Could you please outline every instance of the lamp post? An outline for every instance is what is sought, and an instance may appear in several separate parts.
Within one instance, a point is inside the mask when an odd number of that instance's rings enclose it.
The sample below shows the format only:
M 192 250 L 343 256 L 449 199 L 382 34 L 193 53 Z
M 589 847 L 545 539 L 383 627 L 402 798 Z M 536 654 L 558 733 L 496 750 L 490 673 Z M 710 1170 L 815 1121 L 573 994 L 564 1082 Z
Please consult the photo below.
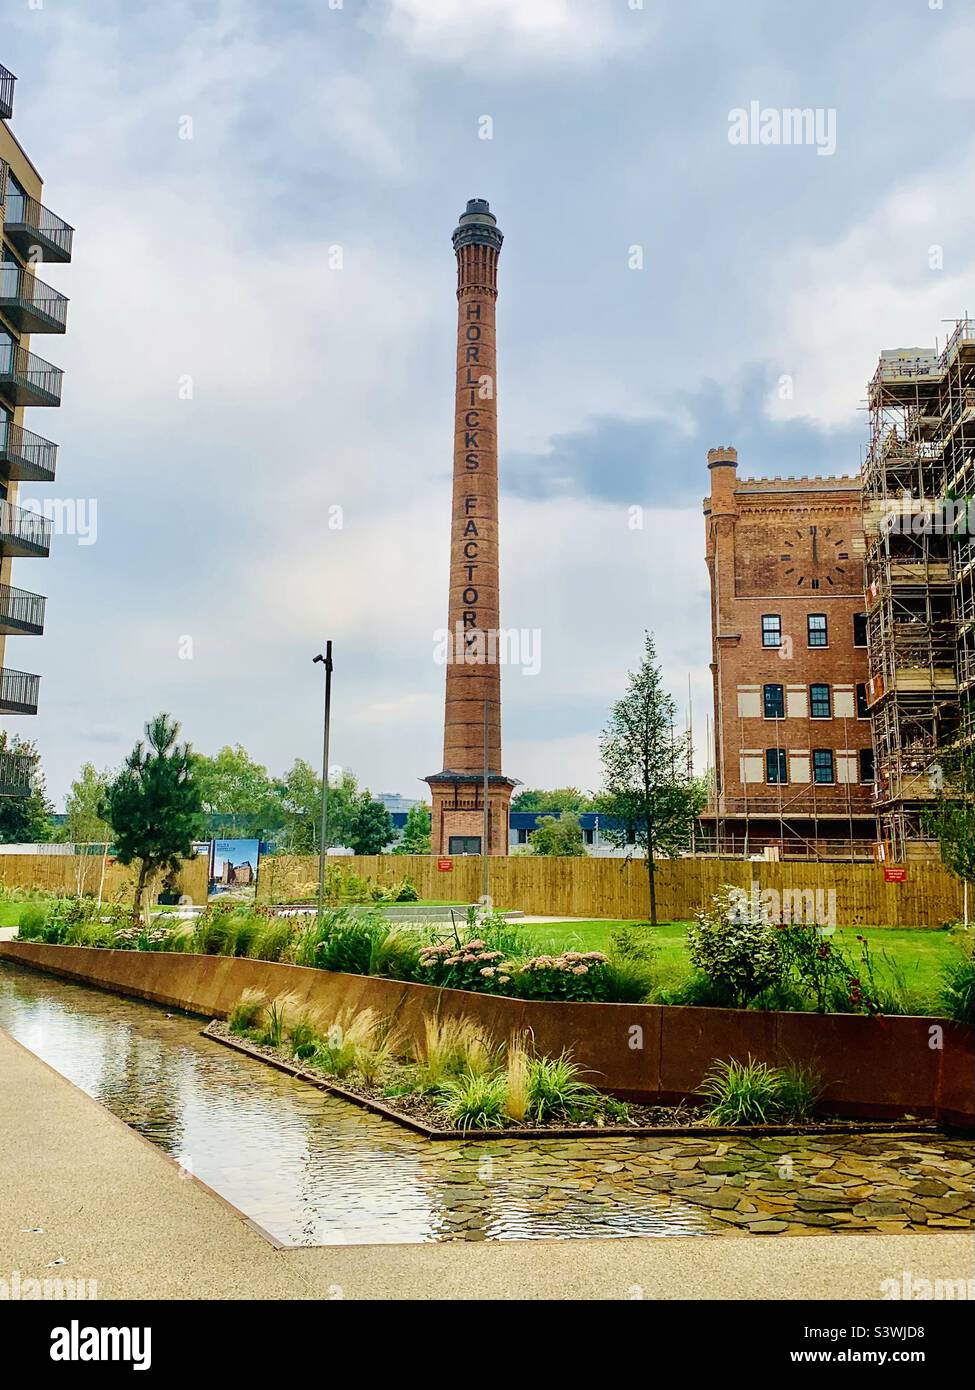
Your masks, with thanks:
M 322 915 L 324 904 L 325 866 L 327 819 L 329 755 L 330 715 L 332 661 L 332 642 L 329 638 L 326 643 L 325 653 L 316 655 L 313 659 L 313 663 L 323 663 L 325 668 L 323 750 L 322 792 L 321 803 L 319 888 L 318 903 L 318 918 Z

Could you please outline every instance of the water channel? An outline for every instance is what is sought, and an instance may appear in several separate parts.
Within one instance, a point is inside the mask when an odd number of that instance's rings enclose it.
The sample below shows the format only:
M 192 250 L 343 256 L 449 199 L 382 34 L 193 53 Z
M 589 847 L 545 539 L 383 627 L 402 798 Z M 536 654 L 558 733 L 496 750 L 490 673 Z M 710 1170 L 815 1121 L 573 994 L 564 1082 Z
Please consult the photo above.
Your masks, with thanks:
M 933 1135 L 742 1139 L 697 1134 L 676 1138 L 432 1142 L 201 1037 L 202 1020 L 0 962 L 0 1027 L 209 1185 L 274 1237 L 289 1246 L 500 1239 L 799 1233 L 857 1229 L 892 1230 L 975 1226 L 972 1142 Z

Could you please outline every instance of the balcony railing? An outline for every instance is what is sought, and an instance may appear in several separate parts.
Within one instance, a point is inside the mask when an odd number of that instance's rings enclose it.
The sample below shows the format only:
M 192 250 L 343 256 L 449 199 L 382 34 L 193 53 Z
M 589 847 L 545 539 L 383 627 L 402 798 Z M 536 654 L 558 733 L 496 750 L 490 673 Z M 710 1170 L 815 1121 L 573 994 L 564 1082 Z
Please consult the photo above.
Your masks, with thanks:
M 18 507 L 4 500 L 0 504 L 0 552 L 5 556 L 36 557 L 46 557 L 50 552 L 51 522 L 36 512 Z
M 0 751 L 0 796 L 27 796 L 30 790 L 31 759 L 29 755 L 7 751 Z
M 0 266 L 0 311 L 21 333 L 65 333 L 68 301 L 64 295 L 18 266 L 6 264 Z
M 6 396 L 14 405 L 33 406 L 60 406 L 63 375 L 61 370 L 17 345 L 6 343 L 0 345 L 0 395 Z
M 49 482 L 55 478 L 58 445 L 4 418 L 0 418 L 0 476 L 9 481 L 26 481 Z
M 43 631 L 46 602 L 45 597 L 6 585 L 0 585 L 0 632 L 4 635 L 41 635 Z
M 40 676 L 4 668 L 0 671 L 0 713 L 11 714 L 37 714 Z
M 0 65 L 0 119 L 8 120 L 12 118 L 13 110 L 14 89 L 16 78 L 9 70 Z
M 11 193 L 5 204 L 5 231 L 8 239 L 21 254 L 32 261 L 41 260 L 54 263 L 65 263 L 71 260 L 74 229 L 44 205 L 23 193 Z

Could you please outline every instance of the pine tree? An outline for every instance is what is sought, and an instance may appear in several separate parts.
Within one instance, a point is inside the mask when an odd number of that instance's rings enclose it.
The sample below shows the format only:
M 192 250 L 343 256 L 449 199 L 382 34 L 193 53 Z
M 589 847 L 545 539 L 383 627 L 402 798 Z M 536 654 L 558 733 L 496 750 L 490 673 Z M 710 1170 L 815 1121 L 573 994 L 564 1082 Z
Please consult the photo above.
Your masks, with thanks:
M 133 919 L 138 920 L 148 880 L 161 869 L 178 872 L 182 860 L 192 855 L 194 838 L 202 833 L 203 819 L 201 795 L 192 775 L 192 755 L 189 744 L 177 742 L 181 725 L 162 712 L 146 725 L 147 748 L 140 739 L 107 791 L 104 812 L 113 829 L 116 855 L 124 865 L 139 860 L 139 872 L 133 908 Z
M 630 673 L 627 694 L 614 706 L 609 722 L 601 737 L 601 753 L 604 769 L 604 793 L 599 799 L 599 809 L 617 820 L 617 827 L 603 827 L 608 840 L 618 845 L 634 843 L 646 853 L 651 923 L 657 925 L 656 878 L 657 857 L 673 857 L 689 847 L 691 824 L 701 808 L 700 790 L 689 772 L 689 734 L 675 734 L 676 703 L 663 687 L 652 636 L 646 631 L 643 659 L 637 672 Z

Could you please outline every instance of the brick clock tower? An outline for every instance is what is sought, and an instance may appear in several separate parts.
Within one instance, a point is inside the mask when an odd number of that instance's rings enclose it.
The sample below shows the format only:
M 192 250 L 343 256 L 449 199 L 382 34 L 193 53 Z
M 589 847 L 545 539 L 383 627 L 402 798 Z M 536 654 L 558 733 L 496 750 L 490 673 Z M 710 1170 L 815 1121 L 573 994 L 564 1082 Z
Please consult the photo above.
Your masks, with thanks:
M 710 496 L 705 500 L 706 554 L 711 584 L 715 788 L 711 802 L 701 818 L 706 843 L 730 853 L 761 852 L 767 845 L 787 854 L 869 852 L 876 833 L 873 805 L 874 758 L 866 699 L 867 650 L 860 481 L 858 477 L 738 478 L 736 449 L 729 446 L 709 450 Z
M 488 787 L 488 853 L 507 855 L 509 808 L 514 781 L 502 774 L 499 618 L 499 559 L 496 352 L 497 267 L 503 238 L 486 200 L 471 199 L 452 236 L 458 271 L 458 313 L 452 505 L 443 769 L 427 778 L 432 798 L 432 850 L 438 854 L 481 853 L 484 847 L 484 784 Z

